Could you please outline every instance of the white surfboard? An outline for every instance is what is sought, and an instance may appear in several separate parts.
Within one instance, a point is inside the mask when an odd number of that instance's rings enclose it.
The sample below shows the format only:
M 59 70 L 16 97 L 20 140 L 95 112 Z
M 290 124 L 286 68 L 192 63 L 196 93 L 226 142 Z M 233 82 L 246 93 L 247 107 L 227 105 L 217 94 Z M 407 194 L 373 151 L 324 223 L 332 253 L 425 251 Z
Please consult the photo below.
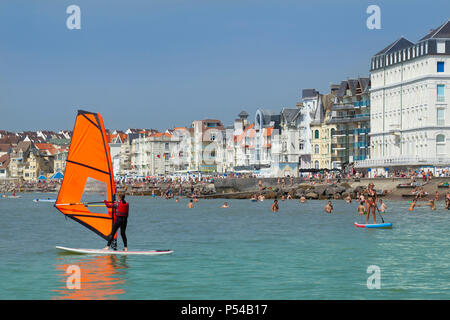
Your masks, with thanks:
M 113 250 L 91 249 L 74 248 L 70 248 L 58 246 L 56 246 L 56 248 L 63 251 L 81 254 L 87 254 L 114 255 L 157 255 L 170 254 L 174 252 L 171 250 L 162 250 L 140 251 L 133 251 Z

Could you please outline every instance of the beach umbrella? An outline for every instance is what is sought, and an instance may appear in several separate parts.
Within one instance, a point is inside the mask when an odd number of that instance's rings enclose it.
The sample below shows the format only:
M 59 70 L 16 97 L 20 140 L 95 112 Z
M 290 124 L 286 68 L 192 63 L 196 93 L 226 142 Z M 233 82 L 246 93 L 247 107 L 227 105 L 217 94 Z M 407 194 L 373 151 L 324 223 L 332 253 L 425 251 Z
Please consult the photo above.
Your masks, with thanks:
M 38 180 L 47 180 L 47 178 L 43 175 L 42 175 L 38 177 Z

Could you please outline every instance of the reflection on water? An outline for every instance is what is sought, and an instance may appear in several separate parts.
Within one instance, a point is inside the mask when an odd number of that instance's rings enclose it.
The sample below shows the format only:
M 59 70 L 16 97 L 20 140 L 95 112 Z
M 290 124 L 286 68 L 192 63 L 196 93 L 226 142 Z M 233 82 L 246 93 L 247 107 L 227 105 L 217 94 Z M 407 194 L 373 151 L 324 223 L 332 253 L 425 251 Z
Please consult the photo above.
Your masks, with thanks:
M 61 282 L 58 290 L 53 290 L 59 294 L 52 299 L 75 299 L 79 300 L 94 299 L 98 300 L 107 299 L 115 299 L 126 292 L 122 288 L 125 282 L 128 266 L 126 262 L 127 256 L 122 256 L 118 257 L 113 255 L 92 256 L 80 258 L 80 255 L 64 254 L 57 257 L 56 265 L 57 275 Z M 74 265 L 80 268 L 80 289 L 69 289 L 67 285 L 67 281 L 71 274 L 66 273 L 69 267 Z

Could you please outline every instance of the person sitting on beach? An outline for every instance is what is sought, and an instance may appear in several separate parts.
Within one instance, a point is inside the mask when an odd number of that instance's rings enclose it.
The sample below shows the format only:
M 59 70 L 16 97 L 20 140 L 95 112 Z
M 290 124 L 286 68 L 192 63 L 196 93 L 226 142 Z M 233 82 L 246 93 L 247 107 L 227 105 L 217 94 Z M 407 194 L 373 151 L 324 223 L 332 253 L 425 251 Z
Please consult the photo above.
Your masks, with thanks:
M 225 203 L 220 207 L 223 208 L 229 208 L 228 203 L 227 202 L 223 202 Z
M 265 199 L 264 195 L 260 194 L 262 195 L 259 195 L 258 200 L 260 201 L 264 201 Z
M 360 202 L 359 207 L 358 205 L 357 209 L 359 213 L 359 215 L 364 215 L 366 214 L 366 210 L 364 204 L 364 202 Z
M 194 204 L 192 199 L 191 199 L 188 204 L 188 208 L 194 208 Z
M 440 196 L 438 191 L 436 191 L 435 194 L 435 201 L 439 201 Z
M 328 201 L 328 202 L 324 209 L 326 211 L 324 212 L 331 213 L 332 213 L 333 207 L 331 201 Z
M 285 201 L 285 197 L 286 196 L 282 195 L 281 200 L 284 201 Z
M 387 207 L 387 206 L 383 201 L 381 198 L 379 201 L 380 205 L 379 210 L 378 208 L 379 212 L 385 213 L 384 212 L 386 211 Z
M 287 200 L 291 200 L 292 198 L 292 197 L 289 193 L 286 198 Z

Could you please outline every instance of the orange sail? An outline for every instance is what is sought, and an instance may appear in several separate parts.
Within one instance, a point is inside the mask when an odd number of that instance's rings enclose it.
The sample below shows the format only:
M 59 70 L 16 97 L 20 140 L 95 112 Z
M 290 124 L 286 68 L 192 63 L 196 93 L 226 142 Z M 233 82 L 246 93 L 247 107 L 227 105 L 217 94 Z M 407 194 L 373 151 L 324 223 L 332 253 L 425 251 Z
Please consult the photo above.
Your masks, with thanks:
M 104 186 L 103 200 L 111 201 L 115 201 L 115 190 L 114 177 L 110 153 L 105 130 L 102 118 L 99 113 L 95 113 L 79 110 L 77 115 L 74 129 L 71 141 L 63 180 L 55 205 L 56 208 L 68 217 L 80 223 L 105 239 L 111 234 L 114 217 L 112 209 L 102 208 L 103 212 L 94 212 L 93 207 L 99 207 L 103 205 L 96 206 L 88 202 L 83 202 L 83 197 L 88 189 L 88 184 L 93 181 L 95 185 Z

